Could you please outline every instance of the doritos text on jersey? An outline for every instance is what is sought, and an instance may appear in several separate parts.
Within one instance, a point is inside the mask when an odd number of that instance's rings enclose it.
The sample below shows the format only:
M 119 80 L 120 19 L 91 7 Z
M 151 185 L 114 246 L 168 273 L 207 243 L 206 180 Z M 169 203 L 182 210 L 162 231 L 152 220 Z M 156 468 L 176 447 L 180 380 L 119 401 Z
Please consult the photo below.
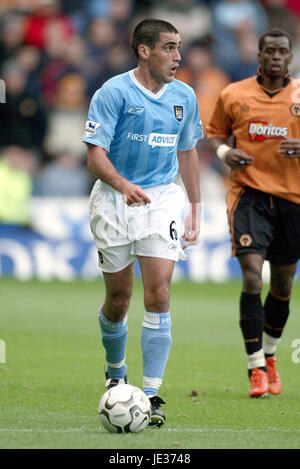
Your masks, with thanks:
M 250 141 L 262 141 L 268 139 L 279 139 L 288 136 L 288 127 L 276 126 L 270 123 L 262 121 L 250 121 L 248 129 L 248 133 Z

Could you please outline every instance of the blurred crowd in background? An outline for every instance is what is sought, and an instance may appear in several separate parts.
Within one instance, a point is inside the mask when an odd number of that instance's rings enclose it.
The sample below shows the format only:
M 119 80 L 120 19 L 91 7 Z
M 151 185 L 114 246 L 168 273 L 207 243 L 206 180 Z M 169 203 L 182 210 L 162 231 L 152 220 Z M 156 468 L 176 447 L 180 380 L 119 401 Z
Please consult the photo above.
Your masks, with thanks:
M 300 76 L 300 0 L 0 0 L 0 74 L 2 90 L 0 108 L 0 221 L 23 223 L 27 215 L 23 213 L 21 201 L 33 195 L 79 197 L 88 195 L 95 178 L 86 170 L 86 147 L 81 141 L 90 100 L 94 92 L 111 76 L 130 70 L 136 66 L 136 60 L 130 46 L 130 39 L 133 28 L 141 20 L 148 17 L 164 19 L 174 24 L 179 31 L 183 41 L 181 52 L 182 62 L 176 77 L 191 85 L 196 92 L 204 128 L 208 121 L 220 91 L 230 82 L 240 80 L 257 73 L 257 36 L 269 27 L 279 27 L 290 32 L 294 39 L 294 60 L 290 71 L 293 76 Z M 199 142 L 199 160 L 202 168 L 208 168 L 223 176 L 226 168 L 210 151 L 205 142 Z M 5 104 L 3 98 L 4 86 L 6 94 Z M 13 211 L 18 215 L 18 220 L 14 219 Z M 11 204 L 15 204 L 15 210 L 10 210 Z

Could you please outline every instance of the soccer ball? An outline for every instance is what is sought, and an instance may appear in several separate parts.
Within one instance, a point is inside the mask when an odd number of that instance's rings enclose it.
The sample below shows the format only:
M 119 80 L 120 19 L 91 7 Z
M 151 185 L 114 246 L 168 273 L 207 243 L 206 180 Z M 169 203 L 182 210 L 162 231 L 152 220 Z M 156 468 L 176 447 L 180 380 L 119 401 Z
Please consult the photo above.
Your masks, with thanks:
M 112 433 L 125 433 L 132 432 L 136 433 L 142 431 L 149 423 L 151 416 L 151 404 L 149 399 L 145 393 L 139 388 L 129 384 L 120 384 L 107 390 L 100 400 L 98 409 L 101 422 L 105 429 Z

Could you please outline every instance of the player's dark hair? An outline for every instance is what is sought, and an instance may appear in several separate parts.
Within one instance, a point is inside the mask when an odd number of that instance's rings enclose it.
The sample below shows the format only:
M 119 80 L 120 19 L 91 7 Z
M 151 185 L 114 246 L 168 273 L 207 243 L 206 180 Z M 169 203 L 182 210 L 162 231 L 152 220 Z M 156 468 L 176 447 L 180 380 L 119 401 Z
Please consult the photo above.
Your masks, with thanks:
M 133 32 L 131 41 L 131 45 L 137 58 L 139 58 L 138 47 L 140 44 L 144 44 L 154 50 L 155 45 L 158 41 L 160 37 L 160 33 L 173 33 L 178 34 L 177 29 L 171 24 L 166 21 L 157 19 L 145 19 L 138 24 L 135 28 Z
M 293 42 L 292 36 L 290 34 L 283 30 L 278 28 L 274 28 L 266 31 L 260 36 L 258 40 L 258 44 L 259 52 L 262 52 L 263 48 L 265 44 L 265 39 L 267 36 L 276 37 L 285 37 L 288 39 L 289 43 L 290 51 L 292 50 Z

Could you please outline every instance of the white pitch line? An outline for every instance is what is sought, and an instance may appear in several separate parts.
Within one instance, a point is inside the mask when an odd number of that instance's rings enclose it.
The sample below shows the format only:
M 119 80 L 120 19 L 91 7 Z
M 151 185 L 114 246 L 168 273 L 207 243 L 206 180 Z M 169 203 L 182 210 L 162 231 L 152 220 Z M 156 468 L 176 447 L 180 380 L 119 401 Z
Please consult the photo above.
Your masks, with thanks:
M 88 433 L 92 432 L 103 433 L 107 433 L 104 429 L 100 427 L 101 428 L 81 428 L 57 429 L 38 429 L 36 430 L 32 429 L 0 428 L 0 432 L 3 433 L 15 432 L 16 433 Z M 253 432 L 253 429 L 232 429 L 228 428 L 220 429 L 216 429 L 188 428 L 166 428 L 158 430 L 161 432 L 173 433 L 240 433 L 246 433 Z M 268 428 L 266 429 L 255 429 L 255 432 L 268 433 L 300 433 L 300 429 L 288 429 Z
M 254 430 L 254 429 L 232 429 L 228 428 L 212 429 L 190 428 L 181 429 L 179 428 L 165 428 L 160 430 L 161 431 L 172 432 L 191 432 L 200 433 L 209 432 L 220 433 L 224 432 L 233 433 L 242 433 L 253 432 Z M 270 433 L 275 432 L 284 433 L 288 433 L 299 432 L 300 434 L 300 428 L 298 429 L 283 429 L 273 428 L 270 428 L 266 429 L 255 429 L 255 431 L 255 432 Z
M 89 429 L 80 428 L 60 429 L 62 430 L 56 429 L 35 429 L 37 430 L 31 429 L 5 429 L 0 428 L 0 432 L 3 433 L 9 432 L 28 433 L 75 433 L 96 432 L 105 432 L 105 430 L 101 428 Z

